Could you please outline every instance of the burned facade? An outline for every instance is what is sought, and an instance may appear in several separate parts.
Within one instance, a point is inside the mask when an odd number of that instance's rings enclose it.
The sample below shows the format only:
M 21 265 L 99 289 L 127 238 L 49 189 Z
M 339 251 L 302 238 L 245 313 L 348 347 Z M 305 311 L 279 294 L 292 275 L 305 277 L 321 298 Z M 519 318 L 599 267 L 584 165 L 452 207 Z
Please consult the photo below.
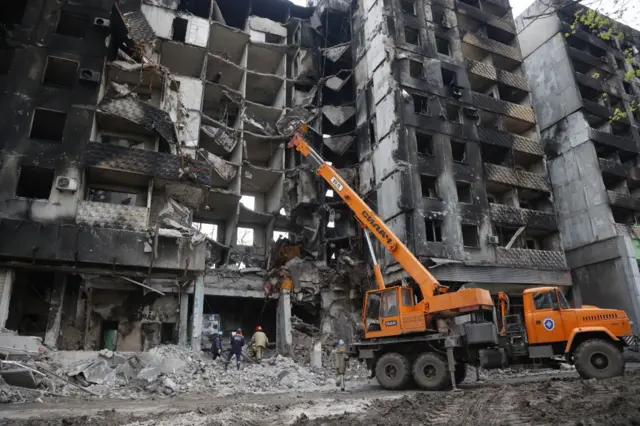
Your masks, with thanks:
M 640 152 L 640 139 L 638 131 L 639 112 L 636 108 L 639 92 L 638 79 L 627 75 L 640 68 L 638 53 L 640 46 L 640 32 L 609 20 L 616 28 L 616 36 L 606 41 L 578 22 L 572 30 L 578 8 L 564 7 L 555 12 L 542 2 L 536 2 L 518 18 L 519 37 L 533 97 L 533 104 L 543 138 L 547 140 L 548 164 L 564 248 L 574 283 L 581 294 L 584 303 L 624 309 L 636 323 L 640 317 L 640 276 L 637 268 L 640 254 L 638 187 L 638 160 Z M 544 9 L 544 17 L 538 17 Z
M 563 246 L 569 248 L 562 209 L 559 222 L 542 139 L 550 127 L 537 93 L 532 98 L 525 68 L 534 48 L 520 42 L 507 0 L 369 0 L 365 1 L 321 0 L 306 8 L 283 0 L 94 0 L 79 6 L 48 1 L 24 0 L 1 6 L 0 107 L 4 113 L 0 183 L 0 259 L 4 269 L 0 297 L 0 325 L 27 334 L 42 335 L 50 346 L 91 349 L 114 345 L 118 349 L 142 350 L 166 341 L 199 347 L 210 331 L 261 326 L 282 351 L 291 349 L 291 316 L 296 316 L 323 331 L 349 338 L 357 331 L 362 290 L 373 287 L 361 229 L 349 209 L 287 144 L 300 121 L 309 123 L 311 144 L 350 183 L 443 283 L 454 288 L 477 286 L 518 295 L 528 285 L 560 285 L 573 292 Z M 379 245 L 375 248 L 388 282 L 406 278 L 394 258 Z M 618 141 L 622 137 L 599 132 L 599 138 Z M 609 174 L 622 170 L 612 162 Z
M 358 157 L 360 163 L 359 190 L 380 215 L 442 282 L 456 288 L 473 285 L 519 293 L 524 286 L 547 284 L 570 286 L 571 282 L 562 249 L 542 142 L 539 137 L 513 18 L 507 0 L 421 1 L 359 1 L 352 20 L 354 44 Z M 388 252 L 380 251 L 388 279 L 401 278 L 401 271 Z
M 354 97 L 351 75 L 349 6 L 338 1 L 312 8 L 281 1 L 96 0 L 77 5 L 47 1 L 23 0 L 1 5 L 0 81 L 3 121 L 0 222 L 2 271 L 0 326 L 43 338 L 47 346 L 71 349 L 143 350 L 166 341 L 200 347 L 202 335 L 217 329 L 253 328 L 259 323 L 274 340 L 277 322 L 290 346 L 289 294 L 276 312 L 280 275 L 267 273 L 288 249 L 313 261 L 323 275 L 345 250 L 355 248 L 356 228 L 347 211 L 336 214 L 321 185 L 285 147 L 300 119 L 313 124 L 320 145 L 325 141 L 346 175 L 355 180 Z M 289 272 L 301 287 L 294 296 L 294 305 L 312 309 L 311 320 L 322 314 L 330 318 L 344 318 L 350 311 L 351 290 L 333 292 L 345 270 L 322 282 L 300 267 L 291 266 Z M 333 306 L 336 299 L 346 299 L 344 308 Z

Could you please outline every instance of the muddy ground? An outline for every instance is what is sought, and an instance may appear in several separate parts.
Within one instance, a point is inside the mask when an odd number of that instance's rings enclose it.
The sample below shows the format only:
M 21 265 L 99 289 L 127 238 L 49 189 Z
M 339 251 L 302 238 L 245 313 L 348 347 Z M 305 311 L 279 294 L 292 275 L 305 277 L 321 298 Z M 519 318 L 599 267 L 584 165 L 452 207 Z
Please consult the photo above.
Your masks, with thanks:
M 517 377 L 476 383 L 471 379 L 460 392 L 425 392 L 407 391 L 391 393 L 382 390 L 373 383 L 343 392 L 268 394 L 252 394 L 211 398 L 202 394 L 143 401 L 129 401 L 62 399 L 50 399 L 38 404 L 8 404 L 0 407 L 0 425 L 33 426 L 84 425 L 111 426 L 212 426 L 232 424 L 236 426 L 271 425 L 317 426 L 324 425 L 521 425 L 640 425 L 640 371 L 632 370 L 623 377 L 602 381 L 583 381 L 573 373 Z

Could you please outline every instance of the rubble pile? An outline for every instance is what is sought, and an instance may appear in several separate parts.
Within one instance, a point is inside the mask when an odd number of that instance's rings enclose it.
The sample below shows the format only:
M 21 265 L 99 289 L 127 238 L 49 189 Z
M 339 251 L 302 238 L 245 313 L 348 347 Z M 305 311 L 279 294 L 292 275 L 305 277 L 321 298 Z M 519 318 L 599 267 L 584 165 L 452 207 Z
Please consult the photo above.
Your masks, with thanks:
M 112 398 L 121 399 L 143 399 L 189 393 L 204 393 L 216 396 L 250 393 L 268 393 L 292 391 L 304 392 L 335 389 L 335 374 L 331 368 L 312 369 L 289 358 L 277 355 L 264 359 L 260 364 L 246 358 L 239 372 L 233 360 L 226 371 L 224 361 L 211 359 L 208 355 L 195 353 L 186 348 L 168 345 L 154 348 L 148 352 L 132 353 L 121 353 L 103 350 L 83 359 L 71 362 L 58 362 L 54 356 L 47 361 L 24 361 L 23 366 L 43 373 L 35 385 L 36 389 L 28 389 L 0 384 L 0 402 L 32 401 L 44 395 Z M 354 361 L 350 380 L 360 379 L 363 375 Z

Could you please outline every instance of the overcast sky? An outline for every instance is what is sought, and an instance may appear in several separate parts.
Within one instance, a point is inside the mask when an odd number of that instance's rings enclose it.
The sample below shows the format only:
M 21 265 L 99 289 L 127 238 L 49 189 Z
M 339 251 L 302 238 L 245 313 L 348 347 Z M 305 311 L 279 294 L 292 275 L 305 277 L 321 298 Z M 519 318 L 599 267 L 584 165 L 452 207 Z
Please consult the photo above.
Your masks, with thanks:
M 598 7 L 604 12 L 610 11 L 615 8 L 614 3 L 630 2 L 628 3 L 633 5 L 629 6 L 621 21 L 640 30 L 640 0 L 585 0 L 585 4 L 596 2 L 602 6 Z M 528 7 L 534 0 L 509 0 L 513 11 L 514 18 Z M 295 4 L 305 5 L 307 4 L 307 0 L 292 0 Z

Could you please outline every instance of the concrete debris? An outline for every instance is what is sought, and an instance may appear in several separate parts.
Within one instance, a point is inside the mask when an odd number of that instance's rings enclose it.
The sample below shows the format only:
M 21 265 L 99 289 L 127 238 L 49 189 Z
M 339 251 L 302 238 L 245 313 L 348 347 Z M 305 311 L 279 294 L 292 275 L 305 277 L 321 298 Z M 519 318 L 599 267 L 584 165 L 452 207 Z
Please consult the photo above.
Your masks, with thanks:
M 342 106 L 326 105 L 322 107 L 322 111 L 324 115 L 332 124 L 336 126 L 340 126 L 346 122 L 350 118 L 355 114 L 355 107 L 351 106 Z
M 160 370 L 154 367 L 146 367 L 140 371 L 136 377 L 138 379 L 147 383 L 151 383 L 153 382 L 160 376 L 161 372 Z
M 313 109 L 309 110 L 303 107 L 296 107 L 291 109 L 286 109 L 276 123 L 276 128 L 281 135 L 291 135 L 296 132 L 300 123 L 310 123 L 316 116 L 318 112 L 317 109 Z
M 339 155 L 343 155 L 346 151 L 352 144 L 355 139 L 354 135 L 343 135 L 341 136 L 335 136 L 331 137 L 323 138 L 323 143 L 330 149 L 335 153 Z
M 335 62 L 342 57 L 346 51 L 350 48 L 350 43 L 344 43 L 332 47 L 321 50 L 322 55 L 333 62 Z

